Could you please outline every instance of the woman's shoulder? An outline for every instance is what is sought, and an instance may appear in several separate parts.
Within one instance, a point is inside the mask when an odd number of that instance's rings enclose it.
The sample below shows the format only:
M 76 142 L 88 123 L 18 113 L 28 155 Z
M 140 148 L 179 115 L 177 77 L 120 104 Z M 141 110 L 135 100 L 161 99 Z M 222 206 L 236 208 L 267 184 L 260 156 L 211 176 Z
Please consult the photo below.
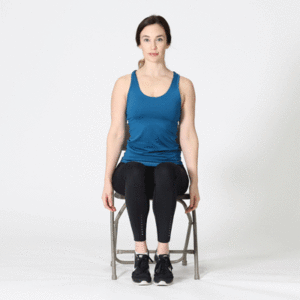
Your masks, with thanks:
M 179 85 L 181 85 L 182 89 L 184 89 L 188 88 L 193 85 L 192 81 L 188 78 L 181 75 L 180 74 Z
M 186 77 L 182 76 L 180 76 L 179 83 L 179 87 L 180 91 L 184 94 L 190 93 L 190 91 L 194 89 L 192 81 Z
M 119 77 L 116 81 L 117 82 L 121 84 L 125 84 L 129 82 L 128 81 L 130 82 L 131 78 L 131 74 L 133 73 L 128 73 L 130 74 L 126 74 L 124 75 Z
M 129 89 L 131 81 L 131 72 L 130 74 L 126 74 L 122 76 L 121 76 L 116 80 L 115 85 L 116 87 L 117 85 L 118 89 L 120 89 L 125 93 L 127 93 Z
M 179 83 L 179 89 L 182 100 L 182 107 L 183 107 L 185 102 L 186 96 L 190 95 L 194 93 L 194 89 L 192 81 L 186 77 L 182 76 L 180 76 Z

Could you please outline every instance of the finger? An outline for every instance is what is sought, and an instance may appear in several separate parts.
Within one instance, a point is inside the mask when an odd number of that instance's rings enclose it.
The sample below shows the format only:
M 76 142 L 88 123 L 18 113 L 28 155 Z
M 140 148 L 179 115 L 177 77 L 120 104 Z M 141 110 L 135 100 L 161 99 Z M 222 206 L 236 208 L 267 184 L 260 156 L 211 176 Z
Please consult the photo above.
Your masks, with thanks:
M 112 201 L 112 196 L 111 195 L 107 195 L 108 203 L 108 204 L 112 209 L 114 207 Z
M 112 203 L 112 199 L 107 195 L 106 196 L 106 200 L 108 201 L 106 201 L 108 205 L 107 206 L 108 210 L 112 211 L 116 211 L 116 209 L 113 205 Z
M 195 204 L 195 196 L 193 195 L 191 195 L 190 200 L 190 205 L 192 208 Z
M 104 202 L 104 207 L 109 210 L 111 211 L 111 209 L 108 205 L 107 202 Z
M 109 206 L 105 203 L 104 202 L 104 207 L 109 210 L 111 210 Z
M 109 207 L 109 210 L 114 211 L 116 211 L 116 208 L 111 204 L 107 207 Z
M 188 213 L 196 209 L 198 207 L 195 205 L 193 206 L 189 206 L 187 210 L 186 209 L 186 213 Z
M 112 211 L 115 211 L 116 209 L 112 204 L 111 202 L 110 207 Z
M 190 205 L 186 210 L 186 211 L 184 212 L 189 213 L 191 209 Z

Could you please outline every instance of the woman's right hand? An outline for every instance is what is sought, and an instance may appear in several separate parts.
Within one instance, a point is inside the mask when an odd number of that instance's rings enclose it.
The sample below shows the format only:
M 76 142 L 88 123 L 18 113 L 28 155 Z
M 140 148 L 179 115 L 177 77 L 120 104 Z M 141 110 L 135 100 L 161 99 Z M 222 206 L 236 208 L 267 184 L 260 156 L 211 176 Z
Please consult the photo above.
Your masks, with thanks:
M 104 187 L 102 196 L 102 200 L 105 208 L 113 212 L 114 211 L 116 211 L 116 208 L 113 206 L 112 201 L 113 192 L 114 192 L 113 188 L 112 183 L 107 181 L 107 182 L 104 183 Z

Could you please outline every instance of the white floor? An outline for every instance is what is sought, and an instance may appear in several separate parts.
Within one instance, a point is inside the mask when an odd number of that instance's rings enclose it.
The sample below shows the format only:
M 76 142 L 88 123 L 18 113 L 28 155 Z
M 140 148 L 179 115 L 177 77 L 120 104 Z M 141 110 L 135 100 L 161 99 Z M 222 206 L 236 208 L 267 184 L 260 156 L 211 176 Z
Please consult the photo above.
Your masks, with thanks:
M 45 237 L 41 236 L 13 239 L 6 237 L 2 239 L 1 252 L 0 291 L 1 299 L 9 300 L 62 299 L 134 299 L 134 294 L 138 292 L 137 299 L 145 299 L 189 299 L 244 299 L 275 299 L 300 300 L 300 266 L 299 253 L 284 251 L 273 254 L 263 253 L 243 255 L 235 254 L 225 254 L 221 250 L 211 254 L 199 246 L 199 262 L 200 280 L 194 280 L 194 270 L 193 255 L 188 255 L 188 265 L 183 267 L 181 263 L 173 264 L 174 282 L 172 286 L 137 286 L 132 283 L 131 276 L 133 265 L 126 265 L 117 263 L 117 280 L 111 280 L 110 251 L 110 245 L 104 247 L 96 240 L 81 238 L 77 240 L 71 239 L 58 239 L 45 234 Z M 132 259 L 131 254 L 120 254 L 120 259 Z M 153 275 L 154 264 L 150 264 L 150 271 Z M 172 259 L 177 259 L 178 255 L 173 254 Z

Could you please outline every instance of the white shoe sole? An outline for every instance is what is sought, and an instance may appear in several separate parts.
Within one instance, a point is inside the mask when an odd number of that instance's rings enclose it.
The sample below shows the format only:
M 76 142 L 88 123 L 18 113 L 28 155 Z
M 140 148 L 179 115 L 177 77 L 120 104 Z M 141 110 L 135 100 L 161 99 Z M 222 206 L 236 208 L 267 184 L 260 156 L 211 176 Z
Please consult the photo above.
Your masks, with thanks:
M 152 284 L 152 282 L 148 282 L 144 280 L 140 282 L 135 282 L 133 281 L 134 284 L 139 285 L 148 285 Z
M 161 281 L 157 283 L 154 281 L 153 282 L 155 285 L 160 286 L 165 286 L 170 285 L 174 282 L 172 281 L 171 283 L 167 283 L 163 280 L 161 280 Z

